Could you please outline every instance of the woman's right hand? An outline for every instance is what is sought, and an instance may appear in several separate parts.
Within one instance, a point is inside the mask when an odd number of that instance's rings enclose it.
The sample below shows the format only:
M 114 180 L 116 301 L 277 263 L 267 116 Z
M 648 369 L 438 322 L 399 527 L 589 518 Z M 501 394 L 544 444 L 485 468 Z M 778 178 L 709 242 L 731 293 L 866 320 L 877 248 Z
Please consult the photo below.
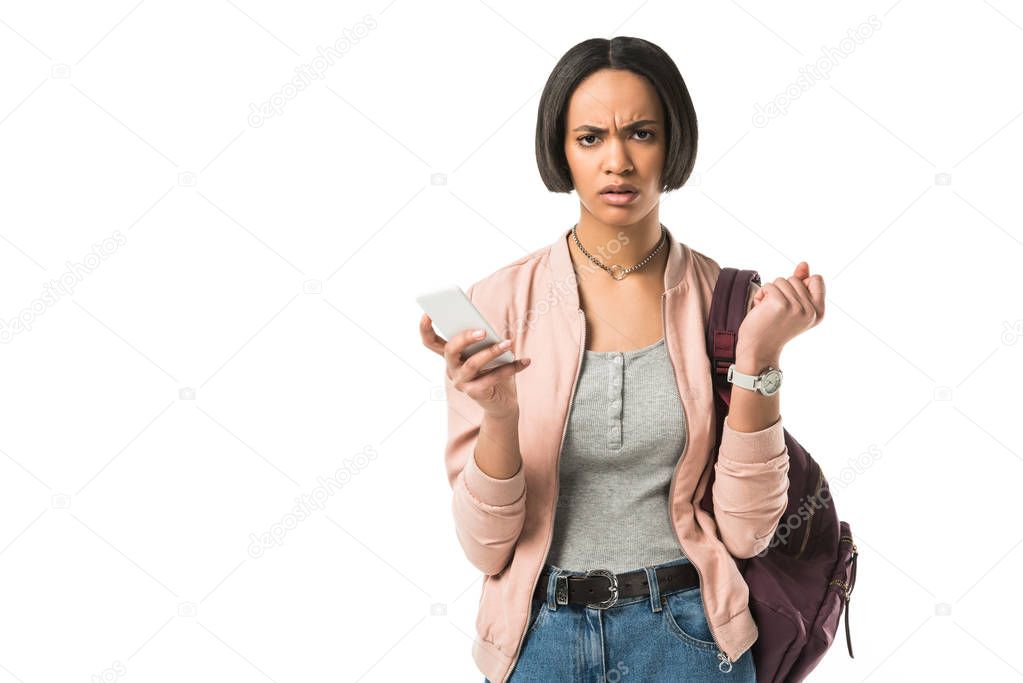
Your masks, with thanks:
M 494 344 L 471 355 L 465 361 L 461 360 L 462 351 L 479 340 L 473 336 L 475 329 L 464 330 L 450 340 L 445 340 L 433 330 L 430 317 L 425 313 L 420 320 L 420 333 L 425 346 L 445 358 L 448 377 L 456 388 L 477 402 L 485 412 L 493 417 L 505 417 L 517 414 L 518 408 L 515 375 L 529 365 L 530 359 L 520 359 L 500 366 L 494 369 L 481 372 L 481 368 L 494 358 L 505 352 L 511 345 L 501 349 L 501 344 Z

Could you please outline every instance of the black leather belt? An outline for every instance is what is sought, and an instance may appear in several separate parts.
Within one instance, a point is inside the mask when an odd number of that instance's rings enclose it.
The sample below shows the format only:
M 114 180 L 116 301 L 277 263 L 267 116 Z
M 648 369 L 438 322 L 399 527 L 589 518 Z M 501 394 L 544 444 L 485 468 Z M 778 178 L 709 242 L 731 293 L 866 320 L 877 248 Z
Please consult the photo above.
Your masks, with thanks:
M 589 570 L 585 575 L 559 575 L 556 581 L 555 595 L 557 604 L 582 604 L 588 607 L 605 609 L 614 605 L 619 599 L 650 595 L 646 571 L 638 570 L 616 574 L 604 569 Z M 691 562 L 655 569 L 660 594 L 667 594 L 699 585 L 699 577 L 695 567 Z M 545 569 L 538 580 L 533 596 L 546 601 L 550 572 Z

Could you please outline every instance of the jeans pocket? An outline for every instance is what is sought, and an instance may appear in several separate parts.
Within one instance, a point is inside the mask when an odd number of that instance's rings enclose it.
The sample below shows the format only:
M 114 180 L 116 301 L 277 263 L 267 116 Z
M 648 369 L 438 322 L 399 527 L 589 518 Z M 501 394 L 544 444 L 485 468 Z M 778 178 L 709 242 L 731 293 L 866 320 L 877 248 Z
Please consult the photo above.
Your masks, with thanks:
M 534 597 L 531 602 L 531 612 L 529 624 L 526 631 L 527 635 L 533 632 L 538 625 L 543 621 L 543 618 L 548 609 L 546 599 L 540 599 Z
M 665 625 L 669 632 L 683 643 L 697 649 L 713 652 L 718 650 L 707 621 L 699 587 L 662 595 L 662 613 Z

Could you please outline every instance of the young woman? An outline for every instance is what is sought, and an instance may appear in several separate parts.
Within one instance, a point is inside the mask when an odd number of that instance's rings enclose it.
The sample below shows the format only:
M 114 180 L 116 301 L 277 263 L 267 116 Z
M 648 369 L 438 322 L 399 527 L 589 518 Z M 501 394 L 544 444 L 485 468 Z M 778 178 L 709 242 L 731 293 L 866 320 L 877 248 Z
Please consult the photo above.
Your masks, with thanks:
M 791 277 L 752 287 L 739 333 L 732 400 L 714 466 L 715 416 L 704 328 L 720 264 L 679 241 L 659 220 L 660 194 L 682 187 L 694 166 L 698 122 L 685 84 L 673 60 L 657 46 L 640 38 L 587 39 L 564 54 L 550 75 L 539 106 L 535 148 L 542 179 L 550 191 L 578 193 L 579 221 L 547 246 L 506 265 L 468 288 L 470 299 L 507 340 L 461 360 L 461 351 L 477 339 L 469 329 L 447 341 L 434 333 L 428 315 L 419 321 L 423 344 L 445 358 L 449 435 L 445 454 L 457 537 L 468 559 L 485 574 L 472 653 L 487 682 L 606 680 L 755 682 L 751 647 L 759 635 L 748 606 L 749 592 L 733 558 L 754 556 L 767 548 L 787 503 L 788 459 L 780 417 L 777 368 L 783 344 L 823 319 L 824 282 L 802 261 Z M 483 373 L 480 367 L 510 347 L 519 360 Z M 699 508 L 713 467 L 714 516 Z

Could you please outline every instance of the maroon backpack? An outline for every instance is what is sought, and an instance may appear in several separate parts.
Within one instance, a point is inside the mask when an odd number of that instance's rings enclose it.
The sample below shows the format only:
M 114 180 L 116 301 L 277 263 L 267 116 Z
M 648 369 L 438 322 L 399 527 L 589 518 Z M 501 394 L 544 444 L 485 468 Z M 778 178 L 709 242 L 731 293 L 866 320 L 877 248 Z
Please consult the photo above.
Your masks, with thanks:
M 849 657 L 853 657 L 849 627 L 848 604 L 855 583 L 857 551 L 848 522 L 839 520 L 822 468 L 785 429 L 785 443 L 790 457 L 788 503 L 772 541 L 763 552 L 751 558 L 735 558 L 750 591 L 749 606 L 760 633 L 752 648 L 758 683 L 789 683 L 803 680 L 817 665 L 833 642 L 843 610 Z M 722 268 L 715 286 L 707 329 L 708 355 L 712 363 L 717 421 L 717 445 L 720 441 L 730 399 L 731 385 L 727 380 L 727 369 L 735 360 L 737 331 L 745 315 L 750 282 L 761 283 L 757 271 Z M 700 506 L 713 516 L 712 486 L 715 472 L 712 467 L 710 481 Z

